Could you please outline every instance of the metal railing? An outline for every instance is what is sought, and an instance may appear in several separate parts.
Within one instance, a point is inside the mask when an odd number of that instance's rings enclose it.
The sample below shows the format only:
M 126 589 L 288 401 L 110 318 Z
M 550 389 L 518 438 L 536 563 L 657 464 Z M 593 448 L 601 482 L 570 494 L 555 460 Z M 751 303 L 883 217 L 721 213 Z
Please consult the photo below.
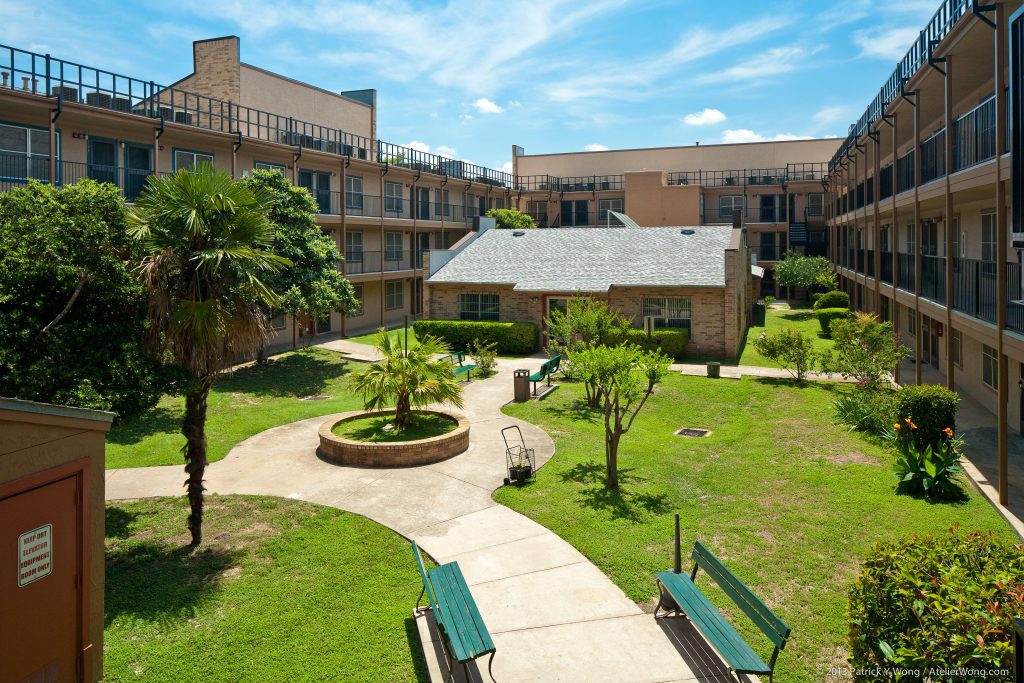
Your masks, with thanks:
M 921 256 L 921 277 L 920 296 L 942 304 L 946 303 L 946 284 L 945 257 L 935 256 Z
M 893 280 L 893 269 L 892 256 L 891 252 L 887 252 L 883 251 L 881 254 L 880 277 L 881 282 L 892 284 Z
M 898 288 L 911 292 L 915 292 L 915 284 L 916 278 L 914 257 L 913 254 L 897 253 L 897 262 Z
M 883 200 L 892 197 L 892 184 L 893 164 L 890 163 L 880 169 L 879 174 L 879 200 Z
M 897 194 L 914 188 L 915 182 L 915 160 L 916 156 L 914 150 L 910 150 L 904 155 L 898 158 L 896 163 L 897 183 Z
M 996 116 L 995 97 L 993 96 L 968 113 L 958 118 L 953 124 L 953 153 L 952 172 L 964 169 L 995 157 L 996 153 Z
M 747 207 L 743 209 L 735 209 L 727 207 L 721 207 L 705 208 L 702 217 L 702 224 L 714 224 L 729 223 L 733 221 L 735 211 L 739 211 L 741 220 L 745 223 L 770 223 L 775 224 L 787 222 L 785 203 L 780 200 L 778 207 Z
M 954 289 L 953 308 L 969 315 L 994 323 L 996 319 L 997 303 L 997 289 L 996 284 L 997 266 L 995 262 L 974 259 L 958 258 L 954 260 Z
M 777 261 L 783 259 L 786 253 L 785 244 L 770 243 L 762 243 L 757 248 L 758 261 Z
M 942 129 L 920 143 L 921 183 L 922 185 L 945 175 L 945 129 Z
M 368 251 L 362 250 L 346 249 L 344 269 L 346 275 L 352 275 L 409 270 L 413 268 L 412 252 L 408 250 L 376 250 Z

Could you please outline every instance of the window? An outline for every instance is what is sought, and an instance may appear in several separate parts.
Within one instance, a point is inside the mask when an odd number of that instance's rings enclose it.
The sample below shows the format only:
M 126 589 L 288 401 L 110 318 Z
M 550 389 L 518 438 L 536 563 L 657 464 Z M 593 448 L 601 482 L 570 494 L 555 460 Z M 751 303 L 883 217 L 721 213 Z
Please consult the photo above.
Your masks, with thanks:
M 504 198 L 498 198 L 494 199 L 494 208 L 499 209 L 503 209 L 504 207 Z
M 907 324 L 907 331 L 910 336 L 916 337 L 917 333 L 917 311 L 908 307 L 907 308 L 907 314 L 906 318 Z
M 201 164 L 214 164 L 214 156 L 212 153 L 191 151 L 190 150 L 174 149 L 174 170 L 185 169 L 192 169 Z
M 997 240 L 996 217 L 995 212 L 987 211 L 982 214 L 982 229 L 981 260 L 985 262 L 992 263 L 996 262 L 996 244 Z
M 285 164 L 279 164 L 279 163 L 255 161 L 253 168 L 257 171 L 276 171 L 285 177 L 287 168 Z
M 384 238 L 385 253 L 384 258 L 388 261 L 399 261 L 402 259 L 403 245 L 403 233 L 396 231 L 389 231 L 384 233 Z
M 362 210 L 364 206 L 363 189 L 363 178 L 360 176 L 346 175 L 346 207 L 349 209 Z
M 954 364 L 958 367 L 962 367 L 962 342 L 960 330 L 952 329 L 952 357 Z
M 469 218 L 477 215 L 475 211 L 475 204 L 476 200 L 474 195 L 471 193 L 464 193 L 464 200 L 463 204 L 465 208 L 466 212 L 466 217 Z
M 23 179 L 30 178 L 47 180 L 49 176 L 49 135 L 47 130 L 4 124 L 0 124 L 0 177 L 7 179 Z
M 279 313 L 271 318 L 270 323 L 272 329 L 276 330 L 280 330 L 286 328 L 286 317 L 284 313 Z
M 823 215 L 824 193 L 808 193 L 807 198 L 807 216 L 819 216 Z
M 738 210 L 742 212 L 744 207 L 744 195 L 721 195 L 719 198 L 719 218 L 724 219 L 731 219 L 734 211 Z
M 906 254 L 915 254 L 915 226 L 913 222 L 906 224 Z
M 353 285 L 356 302 L 355 307 L 349 315 L 351 317 L 358 317 L 364 315 L 364 288 L 362 284 Z
M 927 256 L 935 256 L 939 254 L 938 243 L 937 223 L 931 220 L 922 220 L 921 237 L 921 241 L 922 255 Z
M 317 204 L 319 214 L 331 214 L 331 198 L 330 183 L 331 175 L 329 172 L 306 169 L 300 169 L 298 173 L 298 185 L 308 190 Z
M 449 190 L 435 189 L 434 192 L 434 215 L 449 217 L 450 215 Z
M 880 227 L 879 238 L 880 236 L 880 251 L 884 253 L 890 253 L 890 229 L 888 225 Z
M 691 300 L 688 296 L 680 298 L 644 298 L 642 304 L 643 318 L 652 317 L 655 329 L 684 329 L 688 331 L 691 329 Z
M 533 200 L 527 202 L 527 209 L 526 213 L 539 223 L 546 223 L 547 217 L 547 200 L 537 201 L 531 201 Z
M 608 211 L 612 211 L 624 213 L 624 198 L 611 198 L 609 199 L 600 199 L 598 202 L 598 219 L 599 223 L 604 224 L 609 220 Z
M 403 281 L 390 281 L 385 283 L 385 309 L 390 310 L 399 309 L 403 307 Z
M 576 200 L 574 201 L 566 200 L 561 202 L 561 226 L 586 226 L 590 224 L 589 219 L 589 200 Z
M 363 235 L 362 231 L 351 231 L 346 231 L 345 240 L 345 259 L 347 263 L 358 262 L 362 262 L 363 258 Z
M 415 192 L 414 196 L 417 219 L 426 220 L 430 220 L 430 188 L 420 187 L 414 188 Z
M 998 382 L 999 378 L 998 369 L 998 355 L 997 350 L 983 344 L 983 382 L 993 389 L 998 389 Z
M 401 214 L 403 211 L 403 199 L 402 195 L 403 189 L 403 184 L 396 182 L 389 181 L 384 183 L 384 209 L 387 214 Z
M 459 301 L 460 319 L 467 320 L 499 321 L 499 296 L 495 294 L 468 293 L 459 295 Z

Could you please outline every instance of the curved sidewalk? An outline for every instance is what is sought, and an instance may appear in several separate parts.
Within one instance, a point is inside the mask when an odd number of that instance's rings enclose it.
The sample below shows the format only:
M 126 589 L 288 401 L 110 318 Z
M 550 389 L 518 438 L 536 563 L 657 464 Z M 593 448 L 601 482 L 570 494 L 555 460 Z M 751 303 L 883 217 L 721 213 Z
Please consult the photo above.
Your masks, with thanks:
M 336 466 L 317 458 L 318 429 L 328 415 L 272 428 L 243 441 L 207 470 L 207 488 L 215 493 L 275 495 L 327 505 L 366 516 L 414 540 L 440 564 L 457 559 L 497 646 L 493 669 L 497 681 L 615 681 L 640 683 L 728 680 L 720 662 L 681 620 L 658 620 L 643 611 L 576 549 L 541 525 L 493 501 L 491 493 L 506 477 L 504 446 L 500 429 L 518 423 L 529 446 L 535 448 L 539 466 L 554 454 L 554 443 L 542 429 L 503 414 L 500 409 L 511 397 L 513 369 L 537 364 L 532 360 L 500 360 L 497 376 L 464 385 L 465 413 L 473 423 L 469 450 L 442 463 L 413 468 L 371 469 Z M 107 500 L 182 494 L 182 466 L 108 470 L 106 480 Z M 432 680 L 444 680 L 447 674 L 432 622 L 421 614 L 417 621 Z M 471 667 L 472 680 L 486 680 L 486 665 L 483 673 Z M 412 596 L 381 596 L 387 599 L 416 599 Z

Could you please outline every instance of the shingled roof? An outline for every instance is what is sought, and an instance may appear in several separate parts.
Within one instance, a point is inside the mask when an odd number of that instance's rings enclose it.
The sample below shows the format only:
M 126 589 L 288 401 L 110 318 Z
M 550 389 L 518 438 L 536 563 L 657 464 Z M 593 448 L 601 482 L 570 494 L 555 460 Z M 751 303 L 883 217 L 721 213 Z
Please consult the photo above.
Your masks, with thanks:
M 725 251 L 729 248 L 733 230 L 731 226 L 678 226 L 651 228 L 567 228 L 518 231 L 493 229 L 482 234 L 427 280 L 431 284 L 509 284 L 519 291 L 565 291 L 606 292 L 612 287 L 724 287 L 726 283 L 725 266 Z

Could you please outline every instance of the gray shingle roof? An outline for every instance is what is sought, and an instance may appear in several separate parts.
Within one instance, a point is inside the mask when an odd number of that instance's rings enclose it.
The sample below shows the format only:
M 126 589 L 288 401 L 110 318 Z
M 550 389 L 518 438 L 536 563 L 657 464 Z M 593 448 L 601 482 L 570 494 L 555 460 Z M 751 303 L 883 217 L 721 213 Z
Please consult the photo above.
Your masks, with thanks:
M 683 226 L 651 228 L 568 228 L 527 230 L 522 236 L 515 236 L 512 230 L 491 229 L 484 233 L 428 279 L 428 283 L 509 284 L 522 291 L 571 291 L 604 292 L 613 286 L 660 286 L 723 287 L 725 283 L 725 251 L 730 245 L 732 228 L 728 226 L 693 226 L 694 234 L 682 234 Z

